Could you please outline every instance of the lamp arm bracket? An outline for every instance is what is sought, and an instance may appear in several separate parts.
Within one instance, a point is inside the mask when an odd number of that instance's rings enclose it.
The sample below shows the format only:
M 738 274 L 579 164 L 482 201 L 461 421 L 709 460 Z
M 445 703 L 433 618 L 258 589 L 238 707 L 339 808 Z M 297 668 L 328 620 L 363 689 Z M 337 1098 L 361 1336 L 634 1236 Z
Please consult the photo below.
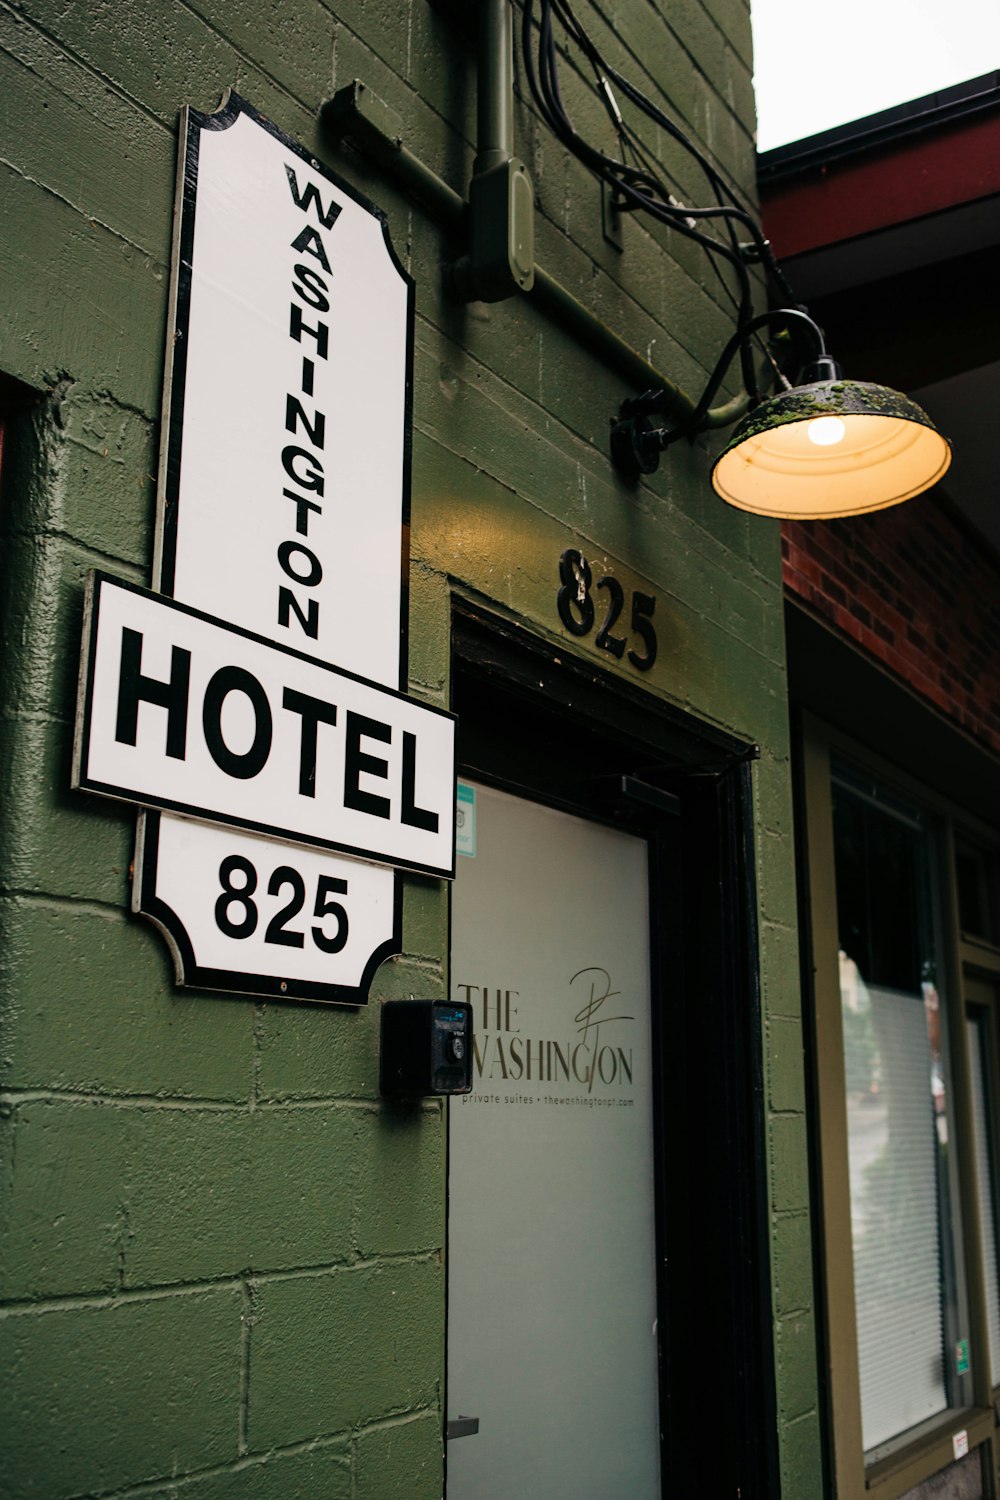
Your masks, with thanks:
M 738 328 L 725 346 L 697 404 L 686 412 L 674 388 L 652 389 L 622 402 L 618 416 L 611 424 L 611 448 L 613 461 L 621 474 L 632 482 L 656 470 L 660 454 L 672 443 L 683 437 L 693 439 L 698 432 L 728 425 L 742 417 L 754 403 L 754 398 L 746 392 L 719 407 L 712 408 L 711 404 L 733 359 L 759 329 L 778 321 L 793 321 L 808 330 L 813 346 L 814 363 L 834 366 L 827 353 L 823 332 L 811 317 L 800 309 L 785 308 L 767 311 L 750 318 Z M 654 427 L 649 419 L 658 415 L 673 419 L 677 425 Z
M 814 344 L 814 358 L 816 362 L 829 359 L 822 330 L 808 314 L 798 308 L 785 308 L 765 311 L 751 318 L 742 326 L 737 329 L 724 348 L 691 417 L 689 430 L 692 434 L 699 431 L 732 360 L 738 351 L 742 349 L 759 329 L 777 321 L 787 322 L 791 320 L 807 329 Z

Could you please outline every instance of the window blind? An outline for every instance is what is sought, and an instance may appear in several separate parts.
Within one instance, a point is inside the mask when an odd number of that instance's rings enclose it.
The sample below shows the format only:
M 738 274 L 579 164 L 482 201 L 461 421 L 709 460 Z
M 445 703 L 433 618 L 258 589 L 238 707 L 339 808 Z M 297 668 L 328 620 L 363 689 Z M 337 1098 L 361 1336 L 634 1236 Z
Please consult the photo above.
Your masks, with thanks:
M 923 994 L 863 985 L 844 1027 L 848 1086 L 849 1161 L 856 1304 L 864 1447 L 868 1451 L 947 1408 L 943 1352 L 942 1269 L 939 1217 L 938 1155 L 945 1137 L 943 1117 L 939 1133 L 932 1087 L 932 1053 Z

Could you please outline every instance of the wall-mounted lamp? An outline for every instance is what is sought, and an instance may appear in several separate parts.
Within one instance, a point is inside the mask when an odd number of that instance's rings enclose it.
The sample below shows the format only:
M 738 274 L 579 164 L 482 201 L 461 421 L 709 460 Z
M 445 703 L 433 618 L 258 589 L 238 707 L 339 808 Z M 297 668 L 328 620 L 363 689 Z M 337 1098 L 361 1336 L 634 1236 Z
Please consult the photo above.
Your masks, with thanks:
M 919 406 L 901 393 L 870 383 L 828 379 L 794 387 L 761 404 L 740 423 L 713 468 L 712 483 L 719 496 L 732 505 L 762 515 L 784 518 L 825 519 L 875 511 L 909 499 L 931 486 L 946 472 L 951 460 L 951 448 Z
M 941 477 L 950 463 L 950 446 L 919 407 L 903 395 L 872 384 L 846 381 L 827 353 L 821 329 L 797 306 L 753 316 L 753 291 L 747 266 L 759 264 L 782 299 L 794 300 L 783 273 L 752 215 L 740 204 L 712 162 L 658 104 L 605 59 L 573 11 L 570 0 L 538 0 L 537 44 L 534 26 L 535 0 L 522 0 L 522 47 L 525 76 L 542 118 L 566 148 L 609 188 L 621 212 L 642 212 L 705 249 L 721 279 L 732 277 L 737 327 L 696 405 L 674 386 L 655 389 L 623 403 L 611 434 L 612 457 L 620 473 L 632 480 L 656 470 L 661 452 L 673 441 L 744 416 L 712 472 L 713 487 L 729 504 L 767 516 L 826 518 L 874 511 L 917 495 Z M 765 323 L 794 323 L 808 332 L 815 349 L 798 385 L 762 402 L 754 366 L 753 336 Z M 560 54 L 553 21 L 594 76 L 596 90 L 616 139 L 617 156 L 582 135 L 568 114 L 559 82 Z M 626 120 L 618 97 L 699 164 L 709 191 L 709 207 L 694 207 L 678 202 L 645 140 Z M 738 355 L 745 396 L 714 411 L 710 405 L 733 358 Z M 657 415 L 670 425 L 652 425 Z
M 778 518 L 827 519 L 875 511 L 912 498 L 938 481 L 950 465 L 951 449 L 922 409 L 905 395 L 878 385 L 844 379 L 836 362 L 827 353 L 820 328 L 800 310 L 784 309 L 756 316 L 728 343 L 689 422 L 669 428 L 652 426 L 650 418 L 661 408 L 658 391 L 625 402 L 612 426 L 611 451 L 619 471 L 630 480 L 656 469 L 660 453 L 673 441 L 696 433 L 734 355 L 765 323 L 791 321 L 807 329 L 816 346 L 813 360 L 800 373 L 800 383 L 755 406 L 739 424 L 713 467 L 712 484 L 727 503 L 754 513 Z
M 532 289 L 541 306 L 636 381 L 656 379 L 657 387 L 623 402 L 611 432 L 612 459 L 621 474 L 632 481 L 657 469 L 661 452 L 675 441 L 740 421 L 711 474 L 715 490 L 730 504 L 762 515 L 821 519 L 869 512 L 912 498 L 935 483 L 950 466 L 950 446 L 919 407 L 904 395 L 876 385 L 843 379 L 818 327 L 799 306 L 754 315 L 749 265 L 761 266 L 776 296 L 789 303 L 796 299 L 751 212 L 741 207 L 712 162 L 662 109 L 604 59 L 565 0 L 522 0 L 522 53 L 526 82 L 543 119 L 567 149 L 607 186 L 621 212 L 642 212 L 705 250 L 716 270 L 732 280 L 737 327 L 697 403 L 640 355 L 534 261 L 532 188 L 524 165 L 513 157 L 512 0 L 480 0 L 478 144 L 469 204 L 403 145 L 401 120 L 358 81 L 341 88 L 323 108 L 324 125 L 338 137 L 347 136 L 399 179 L 457 235 L 466 234 L 469 251 L 451 266 L 450 282 L 461 297 L 492 301 Z M 596 90 L 620 147 L 617 158 L 581 136 L 567 114 L 558 78 L 561 54 L 552 20 L 557 20 L 595 74 Z M 806 329 L 814 347 L 796 385 L 764 401 L 758 391 L 752 342 L 758 329 L 774 322 Z M 619 98 L 654 124 L 664 137 L 685 150 L 702 171 L 709 189 L 709 207 L 679 204 L 643 139 L 623 116 Z M 717 407 L 711 406 L 729 366 L 738 353 L 744 390 Z

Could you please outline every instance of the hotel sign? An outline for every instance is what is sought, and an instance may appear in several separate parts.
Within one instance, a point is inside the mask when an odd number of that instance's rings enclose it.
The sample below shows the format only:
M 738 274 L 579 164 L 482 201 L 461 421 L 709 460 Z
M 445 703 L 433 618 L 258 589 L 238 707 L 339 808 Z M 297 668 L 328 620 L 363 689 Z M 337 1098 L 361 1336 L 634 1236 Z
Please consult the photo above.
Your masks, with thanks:
M 185 113 L 179 175 L 153 593 L 96 574 L 89 589 L 73 784 L 141 804 L 132 908 L 158 923 L 172 947 L 180 983 L 290 998 L 363 1003 L 375 967 L 401 945 L 397 866 L 447 878 L 454 873 L 454 719 L 405 696 L 413 286 L 392 252 L 383 215 L 232 93 L 218 114 Z

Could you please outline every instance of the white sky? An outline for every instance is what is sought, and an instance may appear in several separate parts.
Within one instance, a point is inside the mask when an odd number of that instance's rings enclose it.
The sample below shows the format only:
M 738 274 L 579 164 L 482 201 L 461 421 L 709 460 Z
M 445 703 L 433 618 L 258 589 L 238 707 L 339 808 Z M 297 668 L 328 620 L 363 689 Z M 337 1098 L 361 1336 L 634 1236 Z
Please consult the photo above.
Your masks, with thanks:
M 863 117 L 1000 68 L 1000 0 L 837 0 L 826 7 L 802 0 L 751 0 L 758 118 L 758 150 L 765 151 Z

